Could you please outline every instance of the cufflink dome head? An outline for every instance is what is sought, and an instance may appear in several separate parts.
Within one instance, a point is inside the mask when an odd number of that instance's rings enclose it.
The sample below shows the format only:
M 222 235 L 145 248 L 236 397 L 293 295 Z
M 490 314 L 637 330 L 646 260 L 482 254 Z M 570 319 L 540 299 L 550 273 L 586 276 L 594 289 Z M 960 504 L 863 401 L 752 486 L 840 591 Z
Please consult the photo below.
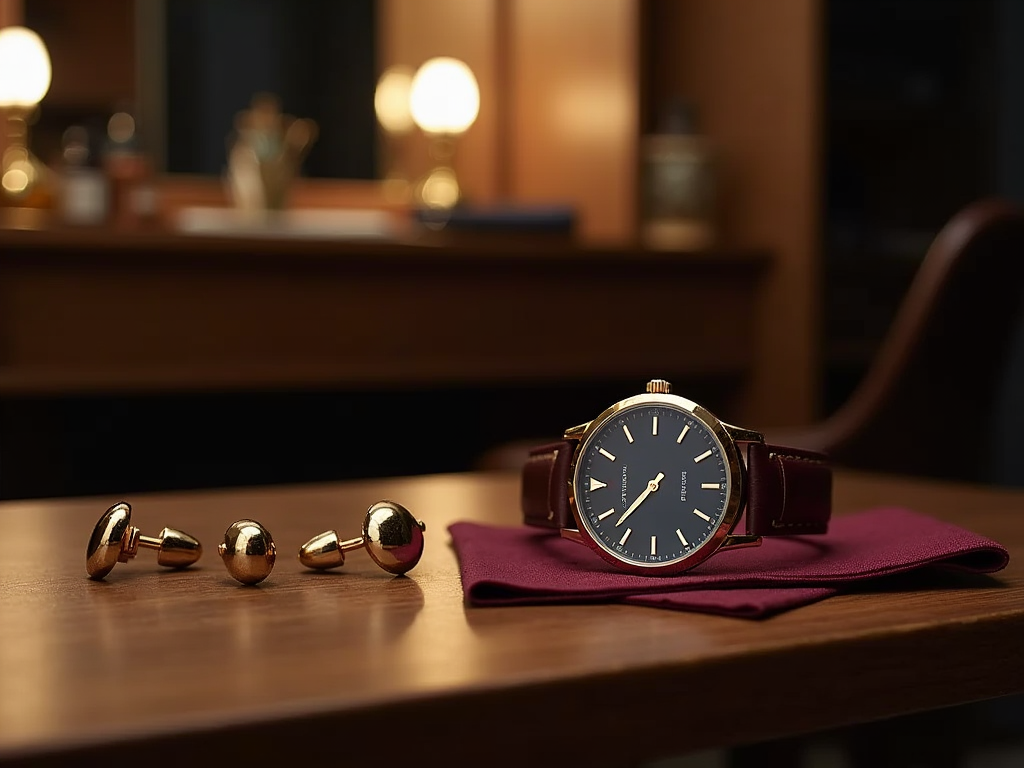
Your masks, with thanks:
M 299 558 L 301 564 L 309 568 L 319 570 L 325 570 L 342 566 L 345 562 L 345 552 L 338 534 L 334 529 L 317 535 L 304 544 L 300 549 Z
M 122 543 L 129 531 L 131 518 L 131 508 L 129 504 L 122 502 L 110 507 L 101 517 L 94 528 L 88 544 L 86 565 L 88 576 L 97 580 L 104 578 L 118 562 L 122 551 Z
M 245 519 L 234 522 L 225 530 L 224 541 L 218 546 L 218 551 L 230 575 L 241 583 L 249 585 L 256 584 L 265 579 L 273 569 L 276 558 L 276 548 L 270 533 L 257 521 Z
M 392 501 L 381 501 L 372 505 L 367 512 L 363 524 L 363 534 L 366 549 L 372 559 L 383 569 L 394 574 L 402 574 L 412 569 L 419 561 L 423 551 L 425 524 L 417 520 L 404 506 Z

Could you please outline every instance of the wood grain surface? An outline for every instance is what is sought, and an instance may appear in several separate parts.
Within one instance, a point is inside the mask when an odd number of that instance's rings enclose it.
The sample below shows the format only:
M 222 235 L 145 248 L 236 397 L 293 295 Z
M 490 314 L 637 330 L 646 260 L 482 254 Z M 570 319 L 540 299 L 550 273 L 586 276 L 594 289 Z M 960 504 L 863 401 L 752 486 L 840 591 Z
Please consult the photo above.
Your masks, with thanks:
M 1024 691 L 1024 659 L 1019 652 L 1024 623 L 1024 492 L 844 473 L 837 478 L 836 501 L 841 513 L 883 504 L 901 504 L 963 525 L 1003 542 L 1011 551 L 1011 565 L 996 577 L 899 582 L 885 589 L 833 598 L 762 622 L 615 605 L 478 609 L 466 607 L 446 526 L 457 520 L 518 523 L 518 478 L 505 474 L 449 475 L 314 486 L 149 495 L 132 498 L 135 525 L 152 537 L 166 525 L 187 530 L 205 543 L 198 566 L 178 573 L 161 569 L 146 549 L 98 583 L 86 578 L 83 553 L 94 523 L 114 498 L 4 503 L 0 515 L 0 761 L 24 765 L 107 764 L 134 756 L 152 766 L 229 760 L 241 764 L 353 764 L 454 765 L 576 764 L 620 766 L 715 745 L 730 745 Z M 390 577 L 357 551 L 340 573 L 306 573 L 295 557 L 302 542 L 327 528 L 355 537 L 367 506 L 383 497 L 401 502 L 427 523 L 425 557 L 407 577 Z M 227 525 L 243 516 L 259 520 L 273 533 L 279 552 L 276 570 L 258 587 L 245 587 L 231 580 L 215 553 Z

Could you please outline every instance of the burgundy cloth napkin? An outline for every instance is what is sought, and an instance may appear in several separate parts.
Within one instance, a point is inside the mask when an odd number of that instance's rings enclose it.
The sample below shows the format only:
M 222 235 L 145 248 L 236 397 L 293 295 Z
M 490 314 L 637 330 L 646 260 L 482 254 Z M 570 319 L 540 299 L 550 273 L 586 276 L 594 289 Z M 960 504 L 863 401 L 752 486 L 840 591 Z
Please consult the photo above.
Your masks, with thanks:
M 830 597 L 851 583 L 931 567 L 987 574 L 1004 568 L 1010 556 L 1001 544 L 952 524 L 902 508 L 878 508 L 833 519 L 827 535 L 765 538 L 761 547 L 723 551 L 683 575 L 664 577 L 638 576 L 620 572 L 588 548 L 561 538 L 556 532 L 525 526 L 499 527 L 463 522 L 448 527 L 459 558 L 464 595 L 469 604 L 479 606 L 581 602 L 615 602 L 759 618 Z

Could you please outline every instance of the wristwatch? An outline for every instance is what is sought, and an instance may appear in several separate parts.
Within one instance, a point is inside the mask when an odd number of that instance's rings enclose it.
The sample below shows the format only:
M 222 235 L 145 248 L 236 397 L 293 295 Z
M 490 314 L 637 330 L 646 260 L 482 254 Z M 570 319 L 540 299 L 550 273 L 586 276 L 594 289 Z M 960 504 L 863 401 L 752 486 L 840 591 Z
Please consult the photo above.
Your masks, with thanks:
M 647 383 L 646 392 L 614 403 L 594 420 L 566 430 L 563 441 L 534 448 L 522 470 L 522 508 L 525 524 L 560 529 L 562 537 L 587 545 L 608 562 L 625 571 L 638 574 L 667 575 L 684 572 L 724 549 L 760 545 L 763 536 L 826 534 L 831 513 L 832 472 L 826 456 L 814 452 L 768 445 L 761 433 L 724 423 L 703 407 L 671 392 L 670 382 L 656 378 Z M 745 517 L 745 527 L 738 531 L 740 519 Z

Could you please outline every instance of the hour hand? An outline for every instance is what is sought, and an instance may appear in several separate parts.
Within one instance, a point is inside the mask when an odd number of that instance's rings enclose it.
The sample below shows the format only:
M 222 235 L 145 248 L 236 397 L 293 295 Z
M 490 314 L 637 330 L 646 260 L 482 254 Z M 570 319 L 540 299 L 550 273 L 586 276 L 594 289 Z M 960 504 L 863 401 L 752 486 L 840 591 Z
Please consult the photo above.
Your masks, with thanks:
M 664 474 L 659 472 L 655 478 L 648 483 L 646 488 L 626 510 L 616 523 L 616 527 L 622 524 L 641 504 L 651 493 L 658 490 L 660 481 L 664 478 Z

